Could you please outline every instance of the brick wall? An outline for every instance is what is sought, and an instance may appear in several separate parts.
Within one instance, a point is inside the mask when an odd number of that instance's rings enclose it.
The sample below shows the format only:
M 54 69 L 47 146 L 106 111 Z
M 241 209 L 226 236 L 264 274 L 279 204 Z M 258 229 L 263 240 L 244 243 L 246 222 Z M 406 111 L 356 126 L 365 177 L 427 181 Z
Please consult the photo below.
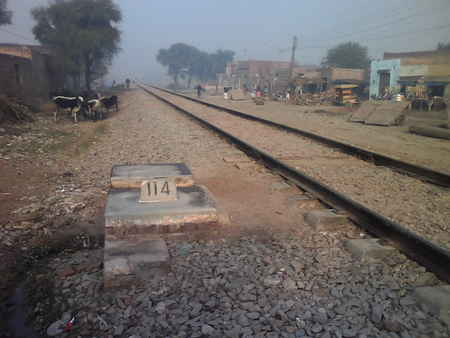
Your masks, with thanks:
M 32 74 L 32 61 L 28 58 L 4 54 L 0 54 L 0 91 L 8 96 L 23 97 L 23 93 L 27 91 L 27 80 L 30 74 Z
M 429 65 L 434 64 L 450 64 L 450 49 L 442 49 L 441 50 L 427 51 L 418 52 L 398 53 L 389 53 L 385 52 L 383 58 L 384 60 L 397 59 L 399 58 L 402 59 L 402 66 L 411 66 L 425 64 Z
M 250 72 L 251 76 L 256 76 L 257 73 L 260 76 L 267 76 L 274 75 L 276 69 L 287 68 L 289 68 L 290 64 L 290 62 L 277 61 L 251 61 L 250 68 Z
M 324 90 L 330 90 L 334 88 L 333 81 L 341 79 L 348 79 L 362 81 L 364 80 L 364 70 L 360 69 L 355 69 L 335 68 L 330 67 L 326 68 L 322 68 L 318 70 L 321 74 L 322 79 L 324 79 L 325 83 L 323 87 Z
M 352 79 L 362 81 L 364 80 L 364 70 L 360 69 L 355 69 L 335 68 L 323 68 L 319 70 L 321 72 L 321 76 L 328 79 L 328 82 L 331 82 L 335 80 L 342 79 Z
M 24 45 L 8 44 L 0 44 L 0 53 L 5 54 L 11 55 L 18 56 L 31 59 L 32 57 L 31 50 L 28 46 Z
M 24 99 L 29 98 L 48 98 L 48 93 L 61 87 L 63 87 L 62 78 L 59 76 L 51 73 L 49 69 L 47 55 L 30 49 L 31 58 L 5 54 L 0 54 L 0 91 L 8 95 Z

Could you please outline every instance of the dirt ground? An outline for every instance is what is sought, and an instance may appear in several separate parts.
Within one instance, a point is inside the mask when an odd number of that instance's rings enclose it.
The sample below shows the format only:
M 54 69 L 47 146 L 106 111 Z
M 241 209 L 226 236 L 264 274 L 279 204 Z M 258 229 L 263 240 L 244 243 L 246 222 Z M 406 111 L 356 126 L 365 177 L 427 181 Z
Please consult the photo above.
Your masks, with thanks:
M 29 203 L 26 197 L 31 194 L 36 195 L 49 195 L 54 189 L 55 177 L 71 176 L 64 169 L 65 164 L 79 156 L 83 149 L 95 146 L 96 141 L 101 139 L 103 130 L 99 132 L 97 123 L 82 122 L 77 125 L 69 125 L 65 119 L 59 124 L 50 125 L 53 106 L 48 102 L 42 102 L 35 123 L 18 124 L 6 123 L 0 124 L 0 205 L 0 219 L 3 223 L 8 220 L 14 210 Z M 252 100 L 238 101 L 223 100 L 221 95 L 210 95 L 214 88 L 207 88 L 208 92 L 204 99 L 220 105 L 268 118 L 276 112 L 280 121 L 308 131 L 314 132 L 371 150 L 426 166 L 433 167 L 445 172 L 450 172 L 449 141 L 422 137 L 406 132 L 410 125 L 417 124 L 433 126 L 445 123 L 445 111 L 422 112 L 405 110 L 406 122 L 404 126 L 379 127 L 348 123 L 348 118 L 357 108 L 325 106 L 311 107 L 302 107 L 288 104 L 284 102 L 266 102 L 265 106 L 255 106 Z M 27 135 L 31 133 L 41 135 L 46 140 L 27 139 Z M 318 110 L 326 110 L 329 114 L 313 114 Z M 16 148 L 13 154 L 9 154 L 9 148 Z M 67 136 L 68 132 L 73 134 L 73 139 Z M 51 151 L 50 161 L 48 155 L 43 154 Z M 126 102 L 126 95 L 120 99 Z M 59 137 L 64 139 L 56 142 Z M 53 162 L 50 166 L 49 161 Z
M 223 161 L 230 149 L 214 135 L 198 126 L 135 87 L 119 94 L 119 111 L 111 114 L 106 120 L 97 122 L 80 118 L 79 124 L 72 124 L 67 116 L 62 115 L 57 124 L 53 122 L 53 105 L 48 102 L 41 102 L 34 123 L 0 123 L 0 238 L 2 247 L 0 271 L 12 266 L 18 254 L 45 235 L 55 241 L 52 227 L 72 231 L 75 242 L 81 243 L 85 235 L 82 229 L 89 229 L 91 238 L 100 247 L 104 224 L 103 215 L 111 167 L 115 164 L 185 162 L 192 171 L 197 184 L 205 185 L 231 216 L 233 222 L 244 229 L 260 228 L 276 228 L 285 224 L 289 226 L 300 222 L 297 210 L 285 210 L 283 203 L 292 192 L 276 192 L 285 196 L 266 193 L 267 187 L 275 178 L 260 176 L 265 170 L 248 175 L 244 170 L 230 171 L 230 165 Z M 264 106 L 256 106 L 252 100 L 238 101 L 223 100 L 222 96 L 205 94 L 205 100 L 263 117 L 270 117 L 276 114 L 280 122 L 384 154 L 441 170 L 450 173 L 450 141 L 422 137 L 408 133 L 408 127 L 415 123 L 434 125 L 445 123 L 445 111 L 433 112 L 404 111 L 407 117 L 405 126 L 380 127 L 349 123 L 348 118 L 356 108 L 340 107 L 301 107 L 282 102 L 266 102 Z

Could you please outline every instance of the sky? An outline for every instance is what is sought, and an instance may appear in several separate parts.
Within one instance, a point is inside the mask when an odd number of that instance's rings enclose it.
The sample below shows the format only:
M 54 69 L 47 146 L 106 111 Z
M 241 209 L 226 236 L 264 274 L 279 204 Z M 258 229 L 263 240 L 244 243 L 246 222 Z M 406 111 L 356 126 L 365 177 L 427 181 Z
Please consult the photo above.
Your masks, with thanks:
M 382 59 L 384 52 L 403 52 L 435 50 L 439 42 L 450 43 L 450 0 L 317 0 L 313 1 L 299 0 L 188 0 L 114 0 L 122 10 L 123 20 L 118 27 L 122 32 L 121 53 L 116 56 L 105 80 L 105 85 L 111 85 L 114 78 L 119 83 L 124 83 L 126 78 L 156 85 L 165 85 L 171 82 L 166 75 L 167 70 L 156 61 L 156 56 L 160 48 L 168 49 L 172 44 L 181 42 L 190 45 L 208 53 L 213 53 L 219 48 L 235 51 L 235 61 L 253 60 L 290 61 L 294 36 L 298 39 L 295 60 L 300 65 L 319 65 L 329 49 L 346 42 L 357 42 L 368 49 L 369 56 L 374 59 Z M 30 15 L 30 9 L 39 6 L 48 7 L 50 0 L 8 0 L 7 8 L 13 12 L 12 25 L 0 25 L 0 43 L 38 44 L 31 31 L 35 24 Z

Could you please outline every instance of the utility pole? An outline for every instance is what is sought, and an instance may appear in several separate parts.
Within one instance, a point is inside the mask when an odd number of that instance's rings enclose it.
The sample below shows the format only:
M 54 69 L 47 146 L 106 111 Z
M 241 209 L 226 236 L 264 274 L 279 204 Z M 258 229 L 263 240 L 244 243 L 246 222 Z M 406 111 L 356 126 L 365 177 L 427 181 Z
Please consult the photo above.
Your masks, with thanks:
M 293 44 L 291 56 L 290 73 L 290 77 L 291 79 L 293 75 L 293 71 L 295 56 L 295 51 L 297 47 L 297 41 L 298 43 L 297 36 L 294 36 L 293 40 Z

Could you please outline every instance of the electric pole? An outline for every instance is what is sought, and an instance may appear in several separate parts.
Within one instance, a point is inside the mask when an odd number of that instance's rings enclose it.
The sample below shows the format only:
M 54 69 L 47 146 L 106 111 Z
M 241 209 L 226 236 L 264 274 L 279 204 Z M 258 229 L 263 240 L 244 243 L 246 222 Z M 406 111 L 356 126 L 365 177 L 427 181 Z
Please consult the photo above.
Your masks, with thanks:
M 293 44 L 291 57 L 290 72 L 290 77 L 291 79 L 293 75 L 293 71 L 295 56 L 295 51 L 297 47 L 297 41 L 298 43 L 297 36 L 294 36 L 293 40 Z

